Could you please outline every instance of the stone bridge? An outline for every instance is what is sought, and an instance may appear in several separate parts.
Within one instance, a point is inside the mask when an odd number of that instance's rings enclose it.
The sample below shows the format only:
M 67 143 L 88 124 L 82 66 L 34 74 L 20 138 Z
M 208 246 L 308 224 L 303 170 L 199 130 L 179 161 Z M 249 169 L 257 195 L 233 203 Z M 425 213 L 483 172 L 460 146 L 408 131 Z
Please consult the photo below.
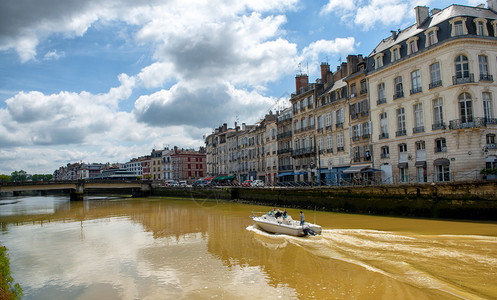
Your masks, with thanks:
M 146 196 L 150 194 L 152 189 L 151 183 L 150 181 L 130 180 L 77 180 L 75 181 L 58 181 L 40 182 L 4 183 L 0 185 L 0 193 L 5 192 L 12 192 L 16 195 L 23 191 L 38 191 L 61 190 L 69 190 L 71 200 L 82 200 L 84 195 L 85 189 L 97 189 L 101 190 L 122 189 L 131 189 L 133 196 Z

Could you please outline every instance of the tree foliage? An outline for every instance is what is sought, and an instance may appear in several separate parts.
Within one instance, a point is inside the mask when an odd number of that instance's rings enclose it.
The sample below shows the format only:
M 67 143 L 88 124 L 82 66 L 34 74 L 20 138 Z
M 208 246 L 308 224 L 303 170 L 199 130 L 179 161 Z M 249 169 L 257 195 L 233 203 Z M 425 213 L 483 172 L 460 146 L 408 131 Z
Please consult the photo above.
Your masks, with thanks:
M 14 282 L 14 280 L 11 275 L 9 258 L 8 257 L 7 249 L 0 244 L 0 299 L 21 299 L 23 295 L 22 289 L 19 284 Z
M 31 180 L 36 182 L 41 181 L 48 181 L 52 179 L 53 177 L 53 175 L 49 174 L 36 174 L 31 176 Z
M 11 173 L 11 180 L 15 182 L 22 182 L 27 181 L 27 179 L 28 175 L 26 171 L 22 170 L 18 171 L 15 171 Z
M 7 175 L 0 175 L 0 183 L 5 182 L 10 182 L 11 180 L 11 176 Z

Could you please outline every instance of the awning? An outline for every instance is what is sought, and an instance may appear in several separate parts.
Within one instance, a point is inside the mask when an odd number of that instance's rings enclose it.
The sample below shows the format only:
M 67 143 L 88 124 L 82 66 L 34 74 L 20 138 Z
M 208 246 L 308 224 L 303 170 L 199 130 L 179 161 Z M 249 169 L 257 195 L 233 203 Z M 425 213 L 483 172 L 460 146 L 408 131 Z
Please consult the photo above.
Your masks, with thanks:
M 425 167 L 426 165 L 426 161 L 416 161 L 415 166 L 418 167 Z
M 398 168 L 400 169 L 401 168 L 408 168 L 408 163 L 406 162 L 402 162 L 398 164 Z
M 285 176 L 294 175 L 294 173 L 292 172 L 283 172 L 285 173 L 281 173 L 277 175 L 277 177 L 281 177 Z
M 361 173 L 370 173 L 377 172 L 381 172 L 381 170 L 380 169 L 368 168 L 363 170 L 362 169 Z
M 435 166 L 448 166 L 450 165 L 450 161 L 448 159 L 444 158 L 441 158 L 434 161 L 434 163 Z
M 215 177 L 206 177 L 208 178 L 205 178 L 203 179 L 208 181 L 213 179 Z
M 301 175 L 309 173 L 305 171 L 300 171 L 293 174 L 296 175 Z
M 346 174 L 354 173 L 358 173 L 365 169 L 370 168 L 370 166 L 366 165 L 354 165 L 356 166 L 352 166 L 347 169 L 346 169 L 342 172 Z

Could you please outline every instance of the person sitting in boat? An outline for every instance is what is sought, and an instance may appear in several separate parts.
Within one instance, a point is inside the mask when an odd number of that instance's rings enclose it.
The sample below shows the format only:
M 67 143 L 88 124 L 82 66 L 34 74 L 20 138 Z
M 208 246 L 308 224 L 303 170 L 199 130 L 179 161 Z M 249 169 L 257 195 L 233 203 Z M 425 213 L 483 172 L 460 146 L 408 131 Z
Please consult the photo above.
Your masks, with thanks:
M 282 216 L 283 216 L 284 219 L 288 218 L 287 217 L 287 213 L 286 209 L 285 209 Z
M 274 209 L 270 211 L 266 214 L 270 216 L 275 216 L 276 212 L 276 208 L 272 208 Z
M 305 217 L 303 212 L 301 210 L 300 213 L 300 225 L 304 225 L 305 221 Z
M 282 216 L 284 214 L 278 209 L 276 213 L 275 212 L 275 217 L 278 218 Z

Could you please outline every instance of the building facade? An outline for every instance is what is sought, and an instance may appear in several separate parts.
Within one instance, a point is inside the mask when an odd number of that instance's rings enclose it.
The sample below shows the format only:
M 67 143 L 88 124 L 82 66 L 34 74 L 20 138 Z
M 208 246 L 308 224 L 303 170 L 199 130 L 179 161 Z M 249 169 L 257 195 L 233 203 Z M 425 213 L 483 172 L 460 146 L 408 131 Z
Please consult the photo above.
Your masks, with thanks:
M 478 179 L 480 170 L 486 167 L 486 162 L 496 162 L 495 136 L 497 128 L 495 100 L 497 89 L 493 76 L 497 73 L 497 39 L 495 1 L 488 1 L 493 10 L 487 8 L 452 5 L 445 9 L 429 11 L 428 7 L 416 7 L 416 24 L 397 32 L 381 42 L 372 52 L 368 61 L 368 80 L 371 91 L 370 97 L 375 166 L 382 170 L 382 183 L 435 182 L 459 180 Z

